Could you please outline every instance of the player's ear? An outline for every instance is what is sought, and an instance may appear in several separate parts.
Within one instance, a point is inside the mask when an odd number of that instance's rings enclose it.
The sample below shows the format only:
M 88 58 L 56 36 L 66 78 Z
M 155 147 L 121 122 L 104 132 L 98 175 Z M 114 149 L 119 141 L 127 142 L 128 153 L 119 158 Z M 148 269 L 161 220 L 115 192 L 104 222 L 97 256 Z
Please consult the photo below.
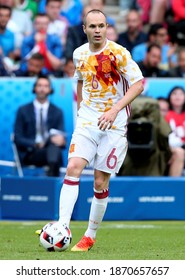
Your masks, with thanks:
M 83 25 L 83 30 L 86 35 L 86 27 L 87 26 Z

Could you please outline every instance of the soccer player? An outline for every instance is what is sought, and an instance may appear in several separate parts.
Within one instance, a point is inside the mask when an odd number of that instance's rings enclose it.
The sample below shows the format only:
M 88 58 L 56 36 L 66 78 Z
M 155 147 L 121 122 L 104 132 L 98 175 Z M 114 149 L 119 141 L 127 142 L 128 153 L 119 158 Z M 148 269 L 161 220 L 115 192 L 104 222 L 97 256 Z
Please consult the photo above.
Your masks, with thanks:
M 75 75 L 78 79 L 77 90 L 78 115 L 75 129 L 72 138 L 69 150 L 67 169 L 60 196 L 59 222 L 69 225 L 74 206 L 78 196 L 80 175 L 88 163 L 94 162 L 94 195 L 91 206 L 88 228 L 82 238 L 70 251 L 87 251 L 94 245 L 97 231 L 103 219 L 107 206 L 109 190 L 109 182 L 111 174 L 117 173 L 123 162 L 127 151 L 127 141 L 126 136 L 127 126 L 127 122 L 130 112 L 130 103 L 143 91 L 142 74 L 138 66 L 132 59 L 129 52 L 123 47 L 112 41 L 106 39 L 107 24 L 105 15 L 102 11 L 94 9 L 88 12 L 84 19 L 83 28 L 89 41 L 75 50 L 73 56 L 75 67 Z

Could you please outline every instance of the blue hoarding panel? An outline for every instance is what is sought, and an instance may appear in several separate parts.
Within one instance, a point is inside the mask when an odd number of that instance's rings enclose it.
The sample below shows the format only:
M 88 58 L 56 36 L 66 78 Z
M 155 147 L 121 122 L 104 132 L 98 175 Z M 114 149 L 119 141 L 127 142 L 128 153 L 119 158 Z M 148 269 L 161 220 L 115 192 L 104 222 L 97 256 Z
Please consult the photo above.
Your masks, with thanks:
M 58 200 L 61 187 L 61 180 L 55 178 L 39 179 L 29 178 L 29 177 L 24 179 L 16 178 L 2 178 L 1 183 L 1 215 L 3 219 L 34 219 L 36 220 L 49 219 L 53 220 L 58 219 Z
M 110 184 L 110 192 L 108 205 L 104 220 L 180 220 L 185 220 L 185 178 L 147 177 L 116 177 L 111 179 Z M 64 179 L 50 178 L 7 178 L 6 177 L 1 179 L 1 213 L 2 219 L 19 219 L 52 220 L 58 220 L 59 197 L 62 181 Z M 78 200 L 77 200 L 72 217 L 73 220 L 88 220 L 91 202 L 93 197 L 93 177 L 86 178 L 82 177 L 80 181 L 80 188 Z
M 109 201 L 104 219 L 105 220 L 151 220 L 180 219 L 185 220 L 185 178 L 181 178 L 175 179 L 163 177 L 156 178 L 150 177 L 120 177 L 118 178 L 112 178 L 110 184 L 110 190 Z M 93 195 L 93 179 L 82 179 L 80 185 L 80 191 L 77 205 L 73 214 L 73 219 L 78 220 L 88 220 L 90 205 Z

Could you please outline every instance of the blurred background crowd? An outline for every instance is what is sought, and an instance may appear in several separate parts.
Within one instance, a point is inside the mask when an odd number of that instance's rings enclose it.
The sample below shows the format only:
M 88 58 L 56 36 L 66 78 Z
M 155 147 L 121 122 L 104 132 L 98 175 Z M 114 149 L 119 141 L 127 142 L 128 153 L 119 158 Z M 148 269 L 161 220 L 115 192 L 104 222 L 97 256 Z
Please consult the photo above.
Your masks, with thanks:
M 74 49 L 87 41 L 86 36 L 83 32 L 82 25 L 83 18 L 87 11 L 93 8 L 97 8 L 103 10 L 107 15 L 107 20 L 109 25 L 108 30 L 107 37 L 111 40 L 115 41 L 127 48 L 131 53 L 135 61 L 138 62 L 145 77 L 184 77 L 185 73 L 185 0 L 149 0 L 145 1 L 141 0 L 115 0 L 111 1 L 105 0 L 18 0 L 0 0 L 0 76 L 33 76 L 39 73 L 49 74 L 58 77 L 72 75 L 74 69 L 72 61 L 72 54 Z

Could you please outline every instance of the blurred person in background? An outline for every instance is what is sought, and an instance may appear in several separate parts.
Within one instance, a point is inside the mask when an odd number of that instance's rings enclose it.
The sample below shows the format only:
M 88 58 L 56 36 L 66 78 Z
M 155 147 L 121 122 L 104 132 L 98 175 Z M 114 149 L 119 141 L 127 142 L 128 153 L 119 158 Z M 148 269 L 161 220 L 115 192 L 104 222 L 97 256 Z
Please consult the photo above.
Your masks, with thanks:
M 177 45 L 170 42 L 168 42 L 168 32 L 165 26 L 157 23 L 150 26 L 148 33 L 148 37 L 147 42 L 140 44 L 133 48 L 132 52 L 133 60 L 134 58 L 137 63 L 139 60 L 143 60 L 147 50 L 147 46 L 152 43 L 156 43 L 160 45 L 161 49 L 161 61 L 159 67 L 160 68 L 166 70 L 168 70 L 176 65 L 177 61 L 176 53 Z
M 169 22 L 168 27 L 171 38 L 172 41 L 176 43 L 180 46 L 185 46 L 185 1 L 183 0 L 171 0 L 171 8 L 173 17 L 171 21 Z
M 136 0 L 119 0 L 119 7 L 122 13 L 124 11 L 125 13 L 132 9 L 138 9 L 141 7 L 138 5 L 138 1 Z
M 157 99 L 159 104 L 160 113 L 165 119 L 165 117 L 169 110 L 169 104 L 167 98 L 162 97 L 158 97 Z
M 171 5 L 174 16 L 175 23 L 176 22 L 178 22 L 185 21 L 185 1 L 183 0 L 171 0 Z
M 7 70 L 7 67 L 3 60 L 2 56 L 0 54 L 0 77 L 3 77 L 12 76 L 12 74 L 9 70 L 8 68 Z
M 0 5 L 0 47 L 1 55 L 6 56 L 11 56 L 11 54 L 15 49 L 15 38 L 14 33 L 7 28 L 7 25 L 9 20 L 11 16 L 11 12 L 12 12 L 10 7 L 4 5 Z
M 185 92 L 184 88 L 179 86 L 174 86 L 169 93 L 168 98 L 169 106 L 169 110 L 165 117 L 166 121 L 170 124 L 171 129 L 173 133 L 170 138 L 170 146 L 174 147 L 178 146 L 179 147 L 185 148 Z
M 24 165 L 34 165 L 38 167 L 46 166 L 46 164 L 49 168 L 47 175 L 50 176 L 59 176 L 59 170 L 62 165 L 62 161 L 61 148 L 65 146 L 65 141 L 63 123 L 63 113 L 61 109 L 52 104 L 48 99 L 49 95 L 53 93 L 53 89 L 50 81 L 47 76 L 39 76 L 33 86 L 33 94 L 35 94 L 35 98 L 32 102 L 19 107 L 17 113 L 14 128 L 14 141 L 17 147 L 21 163 Z
M 79 0 L 61 0 L 61 4 L 60 15 L 66 19 L 70 26 L 76 25 L 80 23 L 81 19 L 82 12 L 83 6 L 82 2 Z M 38 4 L 38 9 L 39 13 L 46 13 L 46 4 L 47 0 L 40 0 Z
M 118 42 L 118 33 L 116 27 L 117 26 L 108 25 L 107 28 L 107 39 L 112 40 L 110 41 Z
M 87 42 L 87 37 L 83 30 L 83 20 L 87 12 L 91 10 L 91 6 L 89 5 L 84 5 L 82 15 L 81 22 L 77 25 L 69 27 L 67 35 L 66 45 L 65 50 L 65 58 L 68 59 L 72 57 L 73 55 L 73 51 L 78 47 Z
M 63 2 L 60 14 L 65 17 L 68 21 L 71 27 L 72 26 L 79 24 L 81 21 L 82 12 L 83 8 L 83 5 L 81 0 L 63 0 Z
M 127 15 L 126 20 L 126 31 L 119 34 L 118 41 L 118 43 L 124 47 L 129 51 L 132 52 L 133 48 L 137 45 L 147 41 L 147 35 L 146 33 L 142 31 L 142 22 L 140 13 L 136 10 L 130 10 Z
M 32 22 L 33 21 L 35 17 L 38 12 L 38 2 L 40 1 L 30 0 L 16 0 L 16 9 L 23 11 L 25 11 L 30 18 Z
M 0 55 L 2 63 L 7 71 L 11 71 L 13 67 L 15 55 L 16 55 L 15 40 L 15 36 L 13 32 L 9 30 L 7 26 L 9 21 L 11 17 L 11 9 L 9 6 L 1 5 L 0 6 Z
M 160 69 L 159 67 L 161 60 L 161 48 L 158 44 L 152 43 L 154 44 L 150 44 L 147 49 L 146 55 L 143 61 L 138 62 L 138 64 L 142 72 L 144 77 L 168 77 L 168 72 Z
M 13 70 L 13 74 L 17 77 L 32 77 L 40 75 L 45 74 L 44 67 L 44 56 L 39 53 L 34 53 L 27 61 L 27 63 L 22 66 L 19 66 L 21 67 L 14 71 Z
M 156 43 L 160 45 L 162 50 L 162 58 L 160 66 L 161 69 L 168 70 L 176 65 L 177 61 L 177 57 L 176 52 L 177 48 L 177 44 L 171 42 L 169 39 L 168 29 L 163 25 L 158 24 L 158 29 L 156 33 Z
M 68 31 L 69 23 L 67 19 L 63 16 L 60 15 L 61 8 L 63 4 L 64 1 L 60 0 L 46 0 L 46 13 L 48 16 L 50 20 L 50 21 L 47 32 L 49 34 L 54 34 L 58 35 L 61 39 L 62 46 L 65 48 L 67 32 Z
M 150 25 L 149 29 L 147 33 L 147 41 L 137 45 L 133 48 L 131 53 L 134 60 L 137 62 L 144 60 L 146 54 L 147 48 L 149 45 L 156 42 L 156 35 L 158 28 L 156 25 Z
M 175 177 L 182 176 L 185 162 L 185 150 L 181 147 L 175 146 L 170 146 L 171 151 L 172 153 L 172 155 L 168 163 L 167 169 L 166 171 L 167 175 Z M 168 99 L 167 99 L 163 97 L 159 97 L 158 100 L 160 111 L 161 115 L 165 118 L 169 110 L 169 104 Z M 170 134 L 169 137 L 171 137 Z M 170 143 L 168 144 L 170 145 Z M 173 132 L 172 133 L 173 135 Z
M 75 67 L 72 56 L 71 58 L 66 59 L 65 64 L 64 62 L 62 77 L 68 77 L 73 78 L 74 76 L 75 71 Z
M 20 60 L 20 48 L 21 48 L 24 37 L 30 34 L 32 34 L 31 33 L 33 29 L 33 25 L 31 20 L 27 13 L 27 12 L 20 10 L 16 8 L 16 4 L 17 4 L 16 0 L 0 0 L 0 5 L 5 5 L 9 6 L 12 10 L 11 18 L 10 19 L 8 23 L 8 29 L 12 31 L 14 33 L 15 37 L 15 45 L 17 53 L 15 57 L 15 59 Z
M 151 0 L 151 6 L 150 13 L 149 24 L 153 24 L 157 23 L 164 24 L 166 19 L 166 14 L 171 8 L 171 4 L 173 0 Z
M 185 76 L 185 47 L 180 47 L 177 52 L 177 66 L 174 67 L 170 69 L 169 74 L 170 77 L 179 77 L 184 78 Z
M 34 21 L 34 32 L 30 35 L 25 38 L 24 38 L 21 50 L 21 56 L 23 65 L 28 58 L 34 53 L 38 52 L 44 56 L 44 67 L 48 74 L 52 74 L 56 71 L 60 70 L 61 66 L 62 66 L 63 48 L 61 43 L 61 39 L 55 34 L 49 34 L 47 33 L 50 20 L 49 19 L 48 15 L 44 14 L 37 14 Z
M 119 0 L 120 13 L 123 17 L 127 15 L 129 11 L 134 9 L 138 11 L 139 11 L 140 15 L 141 15 L 142 23 L 144 24 L 148 24 L 149 18 L 149 13 L 151 6 L 151 0 Z
M 105 8 L 106 0 L 89 0 L 88 3 L 88 5 L 90 5 L 92 9 L 96 9 L 100 10 L 104 12 Z M 110 25 L 115 26 L 115 20 L 111 17 L 108 15 L 107 16 L 107 23 Z
M 75 67 L 72 56 L 71 58 L 66 59 L 65 63 L 64 64 L 62 73 L 61 73 L 60 77 L 62 76 L 64 78 L 70 78 L 72 81 L 73 99 L 73 121 L 74 125 L 76 123 L 77 113 L 77 80 L 74 76 L 75 71 Z

